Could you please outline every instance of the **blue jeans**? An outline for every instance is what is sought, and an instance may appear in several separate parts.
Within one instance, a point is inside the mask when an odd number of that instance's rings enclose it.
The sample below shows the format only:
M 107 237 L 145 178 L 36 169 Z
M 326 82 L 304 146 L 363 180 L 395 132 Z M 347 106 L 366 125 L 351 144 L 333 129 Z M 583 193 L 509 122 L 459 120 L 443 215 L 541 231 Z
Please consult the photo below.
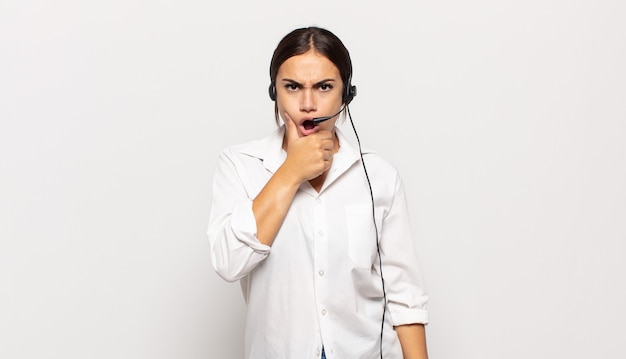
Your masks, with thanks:
M 321 359 L 326 359 L 326 357 L 325 352 L 323 347 L 322 350 Z

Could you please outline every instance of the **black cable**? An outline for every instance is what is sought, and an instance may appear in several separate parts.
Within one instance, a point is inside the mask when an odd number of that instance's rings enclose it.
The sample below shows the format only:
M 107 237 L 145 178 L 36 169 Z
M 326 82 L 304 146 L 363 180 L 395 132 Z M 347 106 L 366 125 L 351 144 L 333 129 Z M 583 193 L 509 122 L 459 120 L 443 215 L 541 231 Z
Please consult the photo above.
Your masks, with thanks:
M 381 256 L 377 222 L 376 222 L 374 197 L 372 188 L 371 184 L 366 167 L 361 146 L 360 140 L 358 135 L 353 121 L 351 115 L 350 110 L 348 106 L 346 106 L 347 113 L 356 138 L 359 150 L 361 161 L 368 184 L 371 199 L 372 207 L 372 214 L 376 238 L 376 243 L 378 255 L 379 263 L 379 267 L 381 279 L 383 295 L 383 310 L 381 326 L 380 339 L 380 358 L 383 358 L 382 346 L 383 338 L 383 332 L 385 321 L 385 315 L 387 302 L 384 278 L 383 276 L 382 261 Z

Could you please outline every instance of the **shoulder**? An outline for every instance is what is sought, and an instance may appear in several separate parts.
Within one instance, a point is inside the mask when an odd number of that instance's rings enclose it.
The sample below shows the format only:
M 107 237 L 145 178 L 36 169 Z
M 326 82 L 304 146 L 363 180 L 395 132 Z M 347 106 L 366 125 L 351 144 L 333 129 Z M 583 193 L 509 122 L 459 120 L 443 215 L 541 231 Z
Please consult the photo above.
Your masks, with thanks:
M 363 149 L 363 161 L 368 175 L 372 181 L 386 183 L 388 186 L 393 187 L 395 183 L 400 181 L 400 174 L 396 166 L 390 161 L 378 153 Z
M 254 150 L 262 148 L 261 139 L 256 140 L 234 144 L 228 146 L 221 151 L 221 156 L 231 157 L 235 157 L 243 155 L 247 153 L 252 153 L 257 152 Z
M 396 176 L 398 172 L 395 166 L 376 151 L 368 146 L 366 145 L 359 146 L 358 140 L 350 139 L 339 129 L 337 129 L 337 134 L 341 143 L 352 156 L 362 157 L 368 172 L 371 171 L 379 172 Z
M 397 176 L 398 171 L 396 167 L 388 160 L 381 155 L 375 152 L 371 151 L 363 150 L 363 158 L 365 162 L 366 166 L 370 166 L 375 167 L 377 171 L 383 171 L 388 173 L 392 173 Z
M 405 196 L 405 191 L 403 182 L 399 171 L 394 164 L 382 156 L 376 153 L 363 151 L 363 161 L 367 175 L 367 179 L 371 190 L 374 196 L 374 201 L 378 207 L 383 208 L 386 214 L 400 198 L 400 202 Z
M 272 152 L 276 150 L 276 148 L 280 149 L 282 144 L 283 129 L 282 127 L 277 129 L 270 134 L 262 138 L 236 144 L 231 145 L 222 150 L 221 155 L 229 158 L 238 157 L 250 157 L 257 158 L 262 160 L 267 157 L 268 152 Z

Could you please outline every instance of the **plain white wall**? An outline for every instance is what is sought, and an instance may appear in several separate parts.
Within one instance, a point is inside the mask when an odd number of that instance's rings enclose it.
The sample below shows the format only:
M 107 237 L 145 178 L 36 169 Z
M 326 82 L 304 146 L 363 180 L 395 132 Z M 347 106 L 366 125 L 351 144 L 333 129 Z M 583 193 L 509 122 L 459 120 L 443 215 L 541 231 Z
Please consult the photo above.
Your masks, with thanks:
M 351 108 L 362 141 L 397 165 L 406 183 L 421 263 L 430 293 L 431 324 L 426 328 L 431 358 L 519 359 L 524 358 L 625 358 L 626 244 L 626 4 L 616 0 L 443 1 L 420 3 L 391 1 L 239 2 L 117 0 L 92 2 L 84 1 L 0 1 L 0 358 L 242 358 L 243 303 L 238 284 L 223 282 L 211 269 L 205 232 L 211 195 L 210 186 L 217 155 L 225 146 L 263 136 L 273 129 L 273 104 L 267 97 L 269 59 L 279 39 L 295 27 L 318 24 L 335 32 L 351 50 L 359 92 Z

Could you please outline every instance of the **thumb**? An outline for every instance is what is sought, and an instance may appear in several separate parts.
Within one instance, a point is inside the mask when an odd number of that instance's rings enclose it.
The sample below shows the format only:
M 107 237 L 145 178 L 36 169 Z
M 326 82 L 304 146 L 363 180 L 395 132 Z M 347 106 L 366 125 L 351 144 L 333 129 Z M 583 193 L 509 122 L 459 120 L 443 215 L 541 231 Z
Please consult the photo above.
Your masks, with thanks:
M 300 137 L 298 133 L 297 127 L 295 123 L 286 111 L 283 116 L 284 121 L 286 128 L 286 134 L 287 142 L 289 143 L 296 140 Z

